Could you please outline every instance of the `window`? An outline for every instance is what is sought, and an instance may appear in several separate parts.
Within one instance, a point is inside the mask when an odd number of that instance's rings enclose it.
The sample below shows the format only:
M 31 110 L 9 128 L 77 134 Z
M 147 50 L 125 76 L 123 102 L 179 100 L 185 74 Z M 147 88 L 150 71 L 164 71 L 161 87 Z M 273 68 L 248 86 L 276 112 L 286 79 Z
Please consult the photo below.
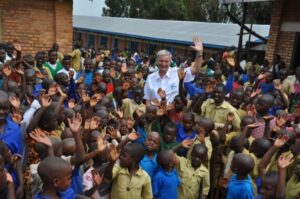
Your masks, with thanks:
M 138 42 L 132 41 L 130 41 L 129 45 L 129 49 L 132 51 L 137 51 L 138 47 Z
M 147 48 L 148 52 L 149 55 L 153 54 L 156 49 L 156 45 L 154 44 L 148 44 L 148 50 Z
M 95 39 L 95 35 L 89 34 L 87 40 L 87 47 L 90 48 L 94 47 Z
M 103 47 L 107 47 L 107 37 L 101 36 L 100 39 L 100 45 Z
M 113 42 L 113 47 L 114 49 L 118 49 L 118 39 L 114 39 Z

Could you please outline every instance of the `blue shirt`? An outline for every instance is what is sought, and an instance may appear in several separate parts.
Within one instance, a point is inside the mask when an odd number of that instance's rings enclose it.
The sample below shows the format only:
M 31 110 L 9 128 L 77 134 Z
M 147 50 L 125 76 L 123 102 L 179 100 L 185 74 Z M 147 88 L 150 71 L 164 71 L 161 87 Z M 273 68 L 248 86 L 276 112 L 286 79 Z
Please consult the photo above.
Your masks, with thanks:
M 149 158 L 146 154 L 142 160 L 141 159 L 140 165 L 142 168 L 142 169 L 146 171 L 150 177 L 152 179 L 158 170 L 158 166 L 156 161 L 157 157 L 157 154 L 153 154 L 155 155 L 151 158 Z
M 78 79 L 82 76 L 86 77 L 85 78 L 84 83 L 89 85 L 93 83 L 93 71 L 88 71 L 90 72 L 83 70 L 85 71 L 83 71 L 79 73 L 78 71 L 76 79 Z
M 185 132 L 184 128 L 182 124 L 176 124 L 178 130 L 177 133 L 176 137 L 176 141 L 180 143 L 184 140 L 187 139 L 191 139 L 195 138 L 196 134 L 196 133 L 194 130 L 190 136 L 187 136 Z
M 1 135 L 0 133 L 0 140 L 4 142 L 11 152 L 13 154 L 22 154 L 23 150 L 23 144 L 22 139 L 21 130 L 19 125 L 13 121 L 12 121 L 10 116 L 7 116 L 4 131 Z
M 174 199 L 178 198 L 178 187 L 180 184 L 179 178 L 176 170 L 174 168 L 171 172 L 167 172 L 160 168 L 156 175 L 154 177 L 152 182 L 153 196 L 157 199 Z
M 261 83 L 259 87 L 259 89 L 261 89 L 262 94 L 271 93 L 273 93 L 275 89 L 273 83 Z
M 184 82 L 184 87 L 189 95 L 191 97 L 192 97 L 197 94 L 203 94 L 205 92 L 204 89 L 197 87 L 196 83 L 190 82 L 186 82 L 185 84 Z
M 58 194 L 60 198 L 61 199 L 75 199 L 76 197 L 75 193 L 74 192 L 71 188 L 69 188 L 64 192 L 59 192 Z M 51 197 L 46 196 L 42 196 L 41 193 L 39 193 L 33 198 L 36 199 L 51 199 Z
M 251 179 L 248 175 L 247 179 L 241 180 L 237 180 L 237 176 L 235 173 L 231 178 L 228 184 L 227 189 L 227 195 L 226 199 L 254 199 L 254 191 Z

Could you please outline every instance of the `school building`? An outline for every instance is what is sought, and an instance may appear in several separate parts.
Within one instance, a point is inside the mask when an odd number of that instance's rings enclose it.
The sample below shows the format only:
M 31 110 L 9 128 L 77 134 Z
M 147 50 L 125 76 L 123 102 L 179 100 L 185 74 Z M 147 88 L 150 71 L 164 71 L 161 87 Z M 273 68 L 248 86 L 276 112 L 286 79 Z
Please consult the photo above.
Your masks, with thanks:
M 268 41 L 266 55 L 269 60 L 273 60 L 275 54 L 279 54 L 284 61 L 288 67 L 295 68 L 300 65 L 300 14 L 299 10 L 300 6 L 300 0 L 275 0 L 273 3 L 270 31 L 270 37 Z
M 73 0 L 0 0 L 0 42 L 5 42 L 17 40 L 21 43 L 23 52 L 26 53 L 34 53 L 39 50 L 46 50 L 51 48 L 52 44 L 56 42 L 60 44 L 60 51 L 64 53 L 70 52 L 72 50 L 73 22 L 72 20 Z
M 236 24 L 213 23 L 185 21 L 161 20 L 136 19 L 130 18 L 104 17 L 74 16 L 73 21 L 74 32 L 73 34 L 74 42 L 80 41 L 83 47 L 91 48 L 92 47 L 98 48 L 102 47 L 106 47 L 110 49 L 118 49 L 120 50 L 129 49 L 133 51 L 143 51 L 150 54 L 161 49 L 167 49 L 178 54 L 187 56 L 191 51 L 189 47 L 192 43 L 192 39 L 194 36 L 198 36 L 202 39 L 205 51 L 209 55 L 220 50 L 233 46 L 237 47 L 239 38 L 240 27 Z M 265 44 L 260 40 L 253 36 L 249 38 L 249 34 L 243 34 L 243 46 L 245 47 L 247 42 L 251 41 L 251 46 L 250 50 L 252 50 L 256 47 L 255 51 L 262 53 L 264 53 Z M 254 24 L 252 29 L 256 32 L 267 39 L 269 35 L 269 25 L 258 25 Z

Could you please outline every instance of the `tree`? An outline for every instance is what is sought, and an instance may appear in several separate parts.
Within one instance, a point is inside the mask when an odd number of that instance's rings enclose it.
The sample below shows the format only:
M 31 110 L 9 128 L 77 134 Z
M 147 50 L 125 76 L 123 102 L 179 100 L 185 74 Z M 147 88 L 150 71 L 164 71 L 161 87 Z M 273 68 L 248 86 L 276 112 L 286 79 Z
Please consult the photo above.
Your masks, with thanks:
M 106 0 L 105 2 L 107 7 L 103 9 L 103 16 L 124 17 L 138 18 L 155 19 L 180 20 L 198 21 L 211 22 L 230 22 L 230 20 L 223 11 L 222 6 L 218 2 L 218 0 Z M 250 18 L 248 14 L 247 23 L 251 23 L 251 22 L 260 24 L 261 23 L 266 24 L 270 23 L 271 10 L 272 4 L 271 2 L 258 2 L 254 3 L 248 3 L 248 13 L 252 13 Z M 241 18 L 242 14 L 242 8 L 241 4 L 230 4 L 228 7 L 231 13 L 238 18 Z

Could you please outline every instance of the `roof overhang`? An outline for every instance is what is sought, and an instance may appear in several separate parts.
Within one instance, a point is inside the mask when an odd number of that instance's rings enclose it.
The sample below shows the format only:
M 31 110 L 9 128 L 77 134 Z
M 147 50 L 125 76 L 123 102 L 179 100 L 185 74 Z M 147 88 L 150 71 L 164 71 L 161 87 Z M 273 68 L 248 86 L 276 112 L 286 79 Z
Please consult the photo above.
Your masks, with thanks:
M 270 1 L 274 1 L 272 0 L 219 0 L 219 4 L 224 4 L 239 3 L 254 2 L 261 2 Z

